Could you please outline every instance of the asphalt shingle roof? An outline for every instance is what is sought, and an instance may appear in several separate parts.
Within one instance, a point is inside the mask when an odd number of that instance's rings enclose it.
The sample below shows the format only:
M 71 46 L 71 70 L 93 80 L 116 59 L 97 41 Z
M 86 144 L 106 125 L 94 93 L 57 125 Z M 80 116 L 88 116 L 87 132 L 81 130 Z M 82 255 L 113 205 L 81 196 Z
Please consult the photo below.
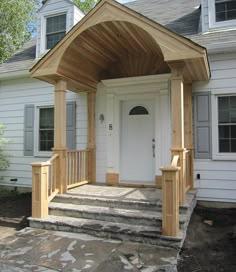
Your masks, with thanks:
M 137 0 L 133 2 L 127 3 L 126 6 L 131 9 L 162 25 L 179 34 L 187 37 L 191 39 L 195 42 L 207 48 L 215 47 L 235 42 L 236 44 L 236 30 L 225 31 L 217 32 L 201 33 L 201 13 L 200 0 Z M 10 58 L 7 62 L 0 64 L 0 74 L 14 71 L 29 70 L 35 62 L 36 40 L 31 40 L 24 45 L 21 49 L 16 52 L 14 56 Z

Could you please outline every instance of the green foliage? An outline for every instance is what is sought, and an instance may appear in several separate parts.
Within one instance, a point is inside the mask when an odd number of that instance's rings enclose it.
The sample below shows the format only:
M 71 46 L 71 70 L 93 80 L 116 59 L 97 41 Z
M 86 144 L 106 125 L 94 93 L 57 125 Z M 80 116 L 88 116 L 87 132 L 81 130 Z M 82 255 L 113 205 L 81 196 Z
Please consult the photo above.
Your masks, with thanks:
M 4 171 L 5 170 L 9 167 L 10 161 L 10 155 L 7 153 L 6 148 L 9 142 L 10 142 L 9 139 L 4 138 L 4 125 L 0 124 L 0 171 Z
M 87 13 L 95 6 L 98 1 L 99 0 L 73 0 L 73 1 L 80 9 L 82 11 L 85 13 Z
M 39 0 L 0 0 L 0 64 L 6 60 L 14 53 L 16 49 L 20 48 L 24 42 L 25 42 L 30 38 L 36 9 L 38 8 Z

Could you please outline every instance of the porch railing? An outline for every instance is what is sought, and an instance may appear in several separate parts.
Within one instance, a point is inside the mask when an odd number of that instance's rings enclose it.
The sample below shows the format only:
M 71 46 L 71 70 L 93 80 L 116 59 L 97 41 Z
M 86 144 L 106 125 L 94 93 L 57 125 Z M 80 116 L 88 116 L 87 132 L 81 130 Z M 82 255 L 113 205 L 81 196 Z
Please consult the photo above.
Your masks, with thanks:
M 67 189 L 70 189 L 77 186 L 88 183 L 89 177 L 89 168 L 88 170 L 89 162 L 89 151 L 87 150 L 69 150 L 71 151 L 67 151 L 66 166 L 66 175 Z
M 44 162 L 40 162 L 32 163 L 32 217 L 37 218 L 44 218 L 48 216 L 48 203 L 59 193 L 59 189 L 58 178 L 60 174 L 60 158 L 58 154 L 54 154 L 48 161 Z M 66 188 L 69 189 L 89 182 L 89 168 L 90 150 L 71 150 L 66 152 L 66 166 Z

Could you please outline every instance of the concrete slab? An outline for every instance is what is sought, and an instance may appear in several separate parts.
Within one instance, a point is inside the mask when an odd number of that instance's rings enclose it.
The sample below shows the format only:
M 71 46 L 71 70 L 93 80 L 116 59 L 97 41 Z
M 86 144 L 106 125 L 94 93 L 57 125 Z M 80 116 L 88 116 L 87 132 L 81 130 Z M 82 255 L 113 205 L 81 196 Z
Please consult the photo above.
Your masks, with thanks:
M 177 255 L 178 254 L 176 250 L 141 244 L 103 239 L 83 234 L 42 230 L 27 228 L 16 233 L 14 236 L 8 237 L 0 241 L 0 272 L 25 272 L 32 271 L 53 272 L 57 271 L 74 272 L 116 272 L 129 271 L 134 272 L 141 271 L 145 272 L 164 271 L 176 271 Z

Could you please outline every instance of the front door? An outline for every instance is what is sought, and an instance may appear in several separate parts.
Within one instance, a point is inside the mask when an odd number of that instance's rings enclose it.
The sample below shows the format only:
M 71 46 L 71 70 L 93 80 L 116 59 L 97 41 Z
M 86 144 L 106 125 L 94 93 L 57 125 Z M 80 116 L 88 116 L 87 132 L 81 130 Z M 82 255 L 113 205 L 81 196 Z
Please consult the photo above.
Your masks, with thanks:
M 121 102 L 121 150 L 120 159 L 121 157 L 120 166 L 120 181 L 125 183 L 148 184 L 154 184 L 154 179 L 155 173 L 154 169 L 155 159 L 155 136 L 154 111 L 155 109 L 153 100 L 148 100 L 146 101 L 125 101 Z

